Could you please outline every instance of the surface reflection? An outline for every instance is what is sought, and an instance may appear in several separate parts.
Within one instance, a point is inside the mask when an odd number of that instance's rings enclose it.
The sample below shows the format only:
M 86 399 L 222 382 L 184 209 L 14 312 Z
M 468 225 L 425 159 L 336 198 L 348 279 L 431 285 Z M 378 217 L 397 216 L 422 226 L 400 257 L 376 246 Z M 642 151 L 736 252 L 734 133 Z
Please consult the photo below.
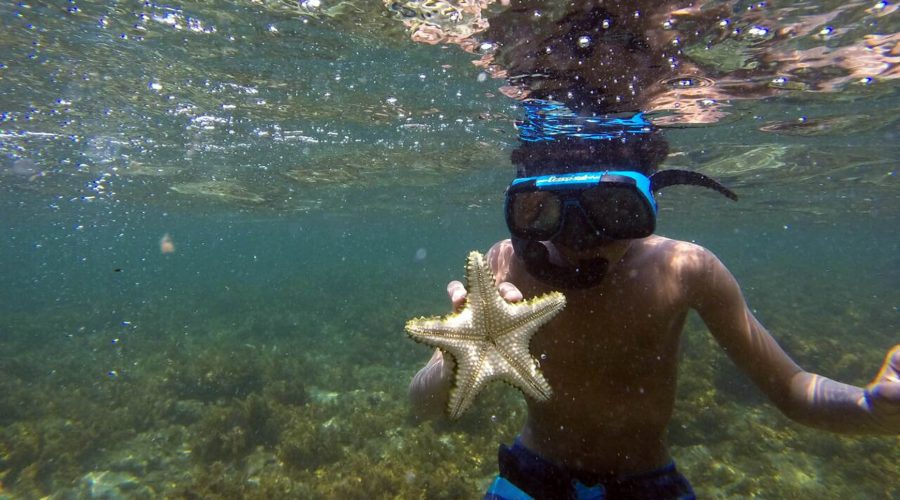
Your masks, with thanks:
M 643 110 L 650 113 L 657 125 L 717 123 L 729 114 L 729 102 L 736 99 L 757 99 L 798 91 L 836 92 L 855 84 L 865 86 L 899 77 L 896 21 L 887 16 L 897 8 L 887 3 L 850 2 L 837 7 L 788 3 L 691 2 L 679 1 L 648 2 L 602 1 L 552 2 L 544 0 L 514 0 L 507 2 L 463 2 L 459 6 L 445 2 L 388 2 L 389 9 L 401 15 L 414 41 L 433 44 L 456 44 L 479 57 L 474 63 L 492 77 L 507 80 L 500 90 L 513 99 L 539 98 L 559 101 L 583 115 Z

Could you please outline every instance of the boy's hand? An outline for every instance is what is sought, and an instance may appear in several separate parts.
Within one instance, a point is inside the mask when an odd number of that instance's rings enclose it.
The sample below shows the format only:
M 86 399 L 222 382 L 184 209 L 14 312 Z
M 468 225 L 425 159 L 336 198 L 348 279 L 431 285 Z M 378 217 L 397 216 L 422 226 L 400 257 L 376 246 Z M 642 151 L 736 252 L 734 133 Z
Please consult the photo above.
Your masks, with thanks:
M 880 422 L 887 426 L 889 430 L 900 433 L 900 345 L 896 345 L 889 352 L 880 371 L 874 380 L 865 390 L 865 397 L 872 415 Z
M 454 280 L 447 285 L 447 291 L 451 301 L 454 312 L 459 312 L 464 305 L 467 294 L 465 287 L 460 281 Z M 518 302 L 523 300 L 523 295 L 516 286 L 508 282 L 503 282 L 498 285 L 499 293 L 503 299 L 509 302 Z

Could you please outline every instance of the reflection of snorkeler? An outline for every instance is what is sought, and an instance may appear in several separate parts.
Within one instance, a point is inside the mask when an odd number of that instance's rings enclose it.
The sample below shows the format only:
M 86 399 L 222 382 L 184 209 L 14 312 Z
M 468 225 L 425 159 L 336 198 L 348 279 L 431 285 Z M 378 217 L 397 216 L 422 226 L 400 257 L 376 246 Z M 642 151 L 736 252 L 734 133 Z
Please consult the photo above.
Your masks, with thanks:
M 693 498 L 691 486 L 675 467 L 664 440 L 674 404 L 679 340 L 689 310 L 695 310 L 734 363 L 791 419 L 810 426 L 843 433 L 900 434 L 900 345 L 893 347 L 876 379 L 866 388 L 846 385 L 803 370 L 781 348 L 750 311 L 733 276 L 711 252 L 697 245 L 653 235 L 657 210 L 654 191 L 673 184 L 697 184 L 733 197 L 730 191 L 699 173 L 658 169 L 668 150 L 659 132 L 639 114 L 604 116 L 606 101 L 590 91 L 604 88 L 601 79 L 571 102 L 527 101 L 520 131 L 521 144 L 511 155 L 518 174 L 507 190 L 505 216 L 512 238 L 495 243 L 487 256 L 502 294 L 510 302 L 559 288 L 567 295 L 567 308 L 532 337 L 531 352 L 540 354 L 541 368 L 555 392 L 547 403 L 528 402 L 528 416 L 520 436 L 511 447 L 500 447 L 498 475 L 485 498 Z M 409 389 L 415 413 L 423 417 L 438 417 L 446 406 L 454 362 L 438 351 L 414 378 Z M 454 308 L 461 308 L 467 294 L 462 284 L 454 280 L 447 287 Z M 556 81 L 548 92 L 544 81 L 530 95 L 567 101 Z

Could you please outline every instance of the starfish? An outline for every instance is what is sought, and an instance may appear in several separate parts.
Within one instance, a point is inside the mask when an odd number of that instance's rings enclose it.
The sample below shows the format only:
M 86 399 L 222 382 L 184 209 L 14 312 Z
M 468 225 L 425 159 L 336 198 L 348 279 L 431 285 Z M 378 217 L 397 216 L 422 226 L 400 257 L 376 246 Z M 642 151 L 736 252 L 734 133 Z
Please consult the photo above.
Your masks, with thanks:
M 470 408 L 477 394 L 492 380 L 499 379 L 509 383 L 537 401 L 546 401 L 552 396 L 552 389 L 539 369 L 537 360 L 529 353 L 529 342 L 536 331 L 564 308 L 566 299 L 561 292 L 552 292 L 526 301 L 511 303 L 502 298 L 495 284 L 495 279 L 482 254 L 473 250 L 468 256 L 466 268 L 467 298 L 464 308 L 457 313 L 442 317 L 421 317 L 407 321 L 406 330 L 412 339 L 450 353 L 456 362 L 453 384 L 446 411 L 451 419 L 457 419 Z

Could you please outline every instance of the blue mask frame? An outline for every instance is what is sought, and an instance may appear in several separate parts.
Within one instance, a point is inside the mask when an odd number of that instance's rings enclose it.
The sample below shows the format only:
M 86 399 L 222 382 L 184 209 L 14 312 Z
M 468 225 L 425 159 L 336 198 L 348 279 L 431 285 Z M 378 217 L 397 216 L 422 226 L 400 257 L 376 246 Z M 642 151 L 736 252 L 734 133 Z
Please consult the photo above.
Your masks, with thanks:
M 514 179 L 506 191 L 505 212 L 507 226 L 513 236 L 529 240 L 549 240 L 562 231 L 570 212 L 574 210 L 580 210 L 580 215 L 597 233 L 612 239 L 629 239 L 647 237 L 655 231 L 658 208 L 652 192 L 653 187 L 650 178 L 638 172 L 626 170 L 609 170 L 546 175 Z

